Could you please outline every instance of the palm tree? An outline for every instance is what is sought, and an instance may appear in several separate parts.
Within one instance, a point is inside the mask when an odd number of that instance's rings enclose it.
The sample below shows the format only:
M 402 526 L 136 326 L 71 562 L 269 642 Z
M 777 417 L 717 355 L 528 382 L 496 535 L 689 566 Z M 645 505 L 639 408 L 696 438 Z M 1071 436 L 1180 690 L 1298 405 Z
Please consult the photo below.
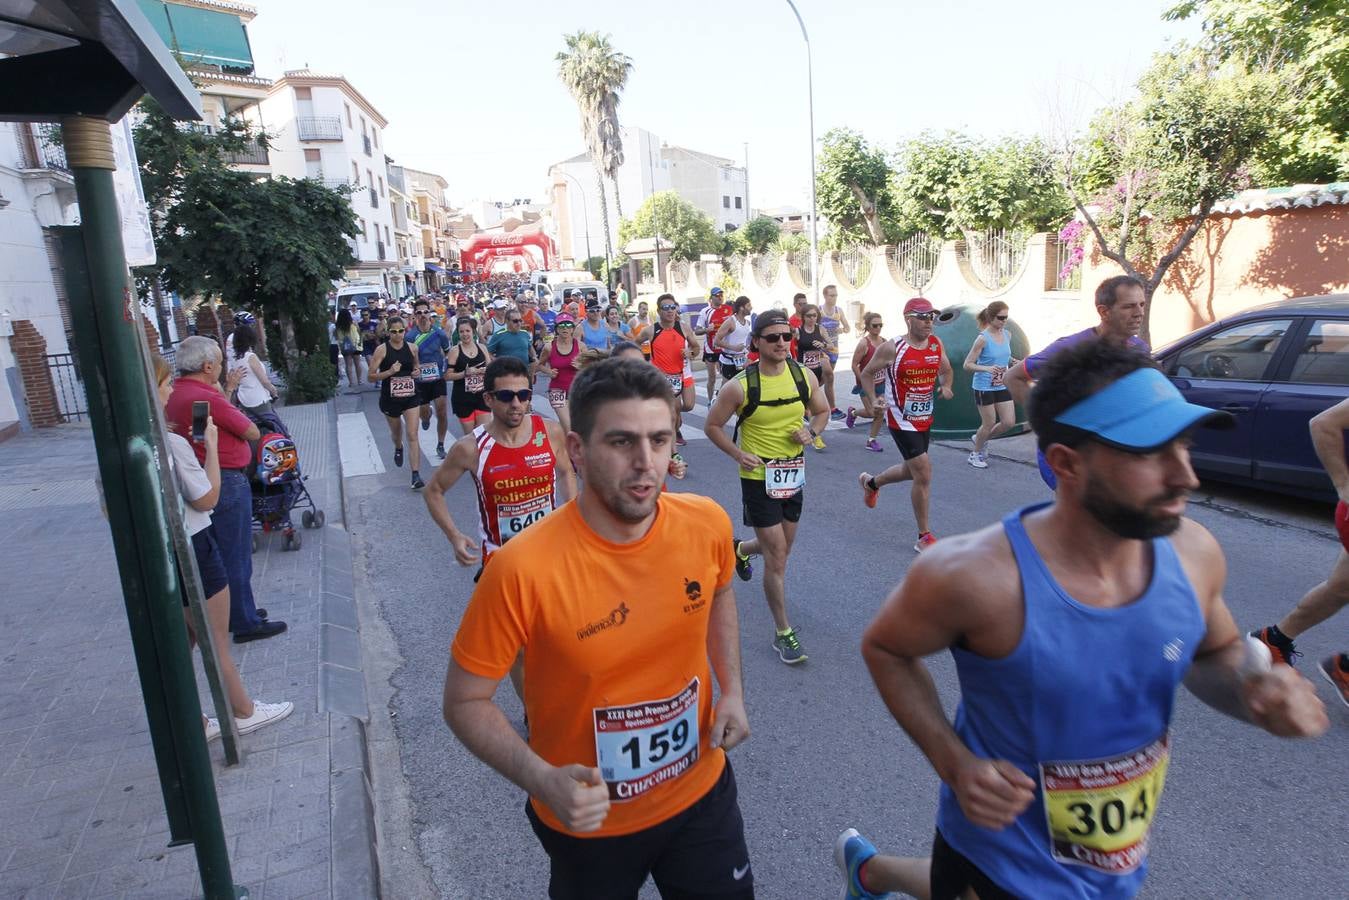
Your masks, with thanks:
M 592 163 L 595 167 L 601 205 L 607 261 L 613 256 L 604 179 L 607 175 L 614 186 L 615 207 L 620 220 L 622 216 L 621 201 L 615 176 L 624 159 L 617 109 L 619 95 L 632 69 L 632 59 L 611 47 L 608 36 L 593 32 L 578 31 L 575 35 L 565 35 L 566 50 L 556 55 L 560 77 L 577 103 L 583 134 Z

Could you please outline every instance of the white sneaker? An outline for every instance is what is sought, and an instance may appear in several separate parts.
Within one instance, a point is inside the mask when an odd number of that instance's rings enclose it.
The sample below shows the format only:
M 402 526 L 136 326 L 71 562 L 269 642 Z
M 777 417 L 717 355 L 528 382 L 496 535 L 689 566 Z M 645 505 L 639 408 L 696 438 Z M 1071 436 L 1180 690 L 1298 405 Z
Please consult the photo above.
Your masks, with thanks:
M 253 714 L 246 718 L 236 717 L 236 726 L 240 735 L 248 734 L 266 725 L 283 719 L 290 715 L 294 708 L 294 704 L 290 701 L 283 701 L 278 703 L 254 702 L 255 709 Z
M 979 469 L 984 469 L 988 467 L 986 460 L 982 455 L 975 452 L 971 452 L 967 459 L 968 464 L 973 467 Z
M 220 737 L 221 730 L 218 719 L 212 718 L 207 718 L 205 726 L 205 733 L 208 743 Z

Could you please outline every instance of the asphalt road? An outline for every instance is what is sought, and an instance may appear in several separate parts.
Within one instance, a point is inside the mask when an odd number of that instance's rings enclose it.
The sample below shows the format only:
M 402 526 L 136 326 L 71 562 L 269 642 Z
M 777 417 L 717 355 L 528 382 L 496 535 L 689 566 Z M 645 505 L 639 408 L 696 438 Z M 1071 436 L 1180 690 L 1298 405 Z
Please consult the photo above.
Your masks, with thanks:
M 930 766 L 883 709 L 858 652 L 860 633 L 913 559 L 914 532 L 906 487 L 885 488 L 876 511 L 862 507 L 855 476 L 899 460 L 891 444 L 882 455 L 863 451 L 865 431 L 829 431 L 827 452 L 810 451 L 806 509 L 788 574 L 788 603 L 811 660 L 793 669 L 780 663 L 770 646 L 773 632 L 757 573 L 751 584 L 736 583 L 751 739 L 732 753 L 760 898 L 838 897 L 841 881 L 830 858 L 833 839 L 843 827 L 857 826 L 886 852 L 926 856 L 931 842 L 938 784 Z M 472 570 L 460 569 L 402 469 L 392 469 L 389 435 L 371 394 L 341 399 L 339 409 L 363 411 L 389 472 L 346 479 L 347 513 L 356 551 L 367 659 L 388 685 L 371 693 L 376 732 L 389 737 L 376 763 L 386 885 L 397 896 L 546 897 L 547 865 L 522 813 L 523 795 L 460 747 L 441 720 L 440 698 L 450 642 L 472 587 Z M 1283 741 L 1225 718 L 1181 691 L 1173 723 L 1173 756 L 1154 836 L 1146 897 L 1344 896 L 1349 837 L 1343 816 L 1349 714 L 1313 670 L 1314 660 L 1349 643 L 1343 617 L 1304 636 L 1302 665 L 1331 707 L 1332 730 L 1320 741 Z M 1190 513 L 1217 536 L 1229 557 L 1228 601 L 1243 628 L 1274 622 L 1327 572 L 1337 551 L 1325 506 L 1207 485 Z M 933 525 L 939 536 L 980 528 L 1012 508 L 1048 498 L 1033 466 L 1000 457 L 997 443 L 989 470 L 972 470 L 960 448 L 934 445 Z M 673 488 L 714 497 L 739 521 L 735 465 L 703 439 L 684 448 L 690 475 Z M 949 712 L 958 698 L 953 663 L 945 654 L 929 660 Z M 475 526 L 472 488 L 464 482 L 449 496 L 451 511 L 464 529 Z M 522 712 L 508 687 L 497 696 L 517 725 Z

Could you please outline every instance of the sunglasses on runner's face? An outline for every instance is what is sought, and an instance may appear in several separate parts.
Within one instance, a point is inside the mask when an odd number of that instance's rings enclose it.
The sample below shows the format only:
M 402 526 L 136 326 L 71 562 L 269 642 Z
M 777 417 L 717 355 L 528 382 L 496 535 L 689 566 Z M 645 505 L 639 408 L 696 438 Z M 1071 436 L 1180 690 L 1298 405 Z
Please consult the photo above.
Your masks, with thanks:
M 532 389 L 521 389 L 516 391 L 506 390 L 496 390 L 491 392 L 498 402 L 505 404 L 510 403 L 513 399 L 517 399 L 522 403 L 529 403 L 532 397 Z
M 912 318 L 924 321 L 933 321 L 937 316 L 937 312 L 923 312 L 921 313 L 915 313 L 907 314 Z
M 574 329 L 574 323 L 557 323 L 555 327 L 559 330 L 564 329 Z
M 663 311 L 673 311 L 678 309 L 678 305 L 668 304 L 663 304 L 658 308 Z
M 790 341 L 791 336 L 790 333 L 773 333 L 771 334 L 764 334 L 760 335 L 759 339 L 768 343 L 773 344 Z
M 521 324 L 523 320 L 517 317 L 515 318 L 509 318 L 507 323 L 514 324 Z
M 883 322 L 873 322 L 866 326 L 870 329 L 879 329 L 883 327 Z
M 1001 315 L 998 315 L 993 318 L 999 321 L 1006 321 L 1009 317 L 1005 314 Z
M 388 332 L 390 334 L 401 334 L 405 333 L 406 329 L 400 328 L 395 329 L 389 329 Z

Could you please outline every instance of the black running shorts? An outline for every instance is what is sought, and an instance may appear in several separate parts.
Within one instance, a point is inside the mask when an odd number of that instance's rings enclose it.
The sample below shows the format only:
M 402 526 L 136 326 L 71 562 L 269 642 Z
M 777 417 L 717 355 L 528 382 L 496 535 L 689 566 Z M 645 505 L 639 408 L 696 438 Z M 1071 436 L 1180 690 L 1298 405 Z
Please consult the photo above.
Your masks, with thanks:
M 660 824 L 633 834 L 604 838 L 578 838 L 554 830 L 541 822 L 528 800 L 524 809 L 533 829 L 551 862 L 549 897 L 553 900 L 628 900 L 637 896 L 648 875 L 653 879 L 663 900 L 753 900 L 753 880 L 733 772 L 728 759 L 721 777 L 711 790 L 691 807 Z
M 993 390 L 986 391 L 978 390 L 974 391 L 977 406 L 991 406 L 1003 402 L 1012 402 L 1012 397 L 1008 388 L 1000 388 Z
M 911 431 L 889 428 L 890 432 L 904 460 L 910 460 L 927 453 L 929 448 L 930 436 L 928 431 Z
M 935 832 L 930 871 L 930 891 L 932 900 L 956 900 L 965 896 L 966 890 L 972 888 L 981 900 L 1019 900 L 1015 895 L 1003 890 L 969 860 L 949 845 L 939 831 Z
M 442 379 L 417 382 L 418 395 L 421 405 L 431 405 L 435 399 L 447 397 L 447 383 Z
M 755 528 L 772 527 L 785 521 L 794 523 L 800 520 L 804 499 L 804 487 L 788 499 L 779 500 L 768 497 L 766 492 L 765 481 L 750 479 L 741 477 L 743 520 L 746 526 Z

